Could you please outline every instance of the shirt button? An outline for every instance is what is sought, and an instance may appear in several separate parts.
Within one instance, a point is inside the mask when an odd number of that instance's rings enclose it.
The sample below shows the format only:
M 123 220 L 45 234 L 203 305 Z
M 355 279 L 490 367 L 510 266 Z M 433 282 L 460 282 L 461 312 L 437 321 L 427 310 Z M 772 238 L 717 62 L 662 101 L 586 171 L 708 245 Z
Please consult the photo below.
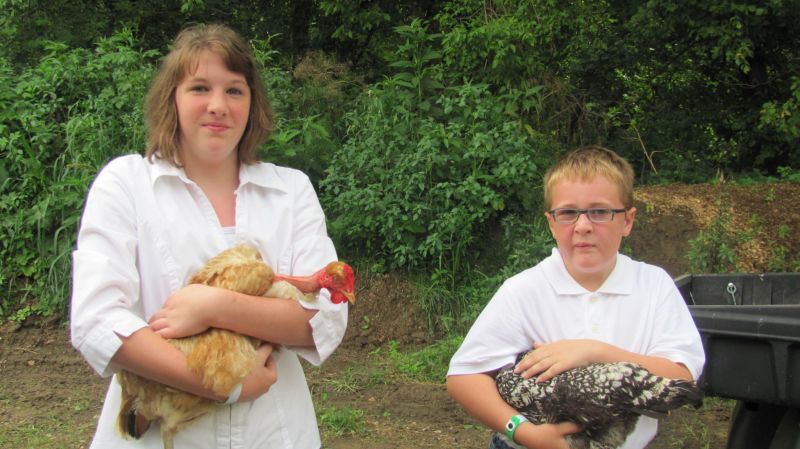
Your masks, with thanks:
M 591 328 L 591 332 L 596 334 L 599 333 L 600 329 L 601 328 L 597 325 L 592 325 Z
M 598 300 L 598 297 L 593 295 L 593 296 L 590 297 L 590 302 L 591 304 L 595 304 Z

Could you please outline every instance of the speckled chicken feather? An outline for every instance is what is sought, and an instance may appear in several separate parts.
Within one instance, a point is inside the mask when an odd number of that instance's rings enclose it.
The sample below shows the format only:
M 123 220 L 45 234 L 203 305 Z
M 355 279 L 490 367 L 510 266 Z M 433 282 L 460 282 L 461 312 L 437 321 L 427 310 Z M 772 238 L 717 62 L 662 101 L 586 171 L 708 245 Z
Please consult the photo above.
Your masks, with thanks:
M 571 421 L 580 425 L 584 430 L 567 438 L 572 449 L 612 449 L 621 446 L 634 427 L 640 415 L 662 417 L 672 410 L 688 404 L 698 407 L 702 404 L 702 393 L 693 381 L 669 379 L 654 375 L 639 365 L 620 362 L 618 363 L 592 364 L 566 371 L 545 382 L 537 382 L 536 376 L 526 380 L 513 372 L 513 366 L 501 370 L 496 377 L 496 384 L 501 397 L 508 403 L 535 424 Z M 516 361 L 519 362 L 526 354 L 521 354 Z

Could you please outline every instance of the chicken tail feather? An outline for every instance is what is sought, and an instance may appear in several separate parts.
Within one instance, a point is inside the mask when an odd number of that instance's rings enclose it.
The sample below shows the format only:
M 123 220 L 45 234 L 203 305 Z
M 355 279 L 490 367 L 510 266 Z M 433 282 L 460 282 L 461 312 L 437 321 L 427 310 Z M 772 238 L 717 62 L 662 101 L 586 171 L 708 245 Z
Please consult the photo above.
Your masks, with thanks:
M 123 435 L 127 437 L 131 437 L 138 440 L 149 428 L 151 423 L 148 419 L 137 413 L 133 407 L 135 399 L 134 397 L 127 397 L 124 401 L 117 419 L 117 423 L 118 431 Z
M 653 400 L 649 401 L 638 402 L 634 404 L 633 410 L 643 415 L 659 419 L 665 417 L 673 410 L 685 405 L 690 405 L 696 408 L 702 407 L 703 399 L 703 392 L 694 382 L 680 379 L 663 379 L 661 391 L 657 393 Z

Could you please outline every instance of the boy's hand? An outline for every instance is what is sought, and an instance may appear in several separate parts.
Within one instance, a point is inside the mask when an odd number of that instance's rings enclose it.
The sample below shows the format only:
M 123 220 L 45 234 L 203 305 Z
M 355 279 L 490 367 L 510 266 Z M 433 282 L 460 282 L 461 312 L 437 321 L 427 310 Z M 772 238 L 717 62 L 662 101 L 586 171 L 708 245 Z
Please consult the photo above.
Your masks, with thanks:
M 566 436 L 580 431 L 581 427 L 576 424 L 569 422 L 554 424 L 545 424 L 535 425 L 525 424 L 519 428 L 515 436 L 515 440 L 520 444 L 528 448 L 537 449 L 571 449 L 565 438 Z
M 526 379 L 538 375 L 538 381 L 544 382 L 561 373 L 573 368 L 586 365 L 595 361 L 596 355 L 605 343 L 595 340 L 583 339 L 581 340 L 562 340 L 551 343 L 534 343 L 534 350 L 529 353 L 516 366 L 514 372 Z

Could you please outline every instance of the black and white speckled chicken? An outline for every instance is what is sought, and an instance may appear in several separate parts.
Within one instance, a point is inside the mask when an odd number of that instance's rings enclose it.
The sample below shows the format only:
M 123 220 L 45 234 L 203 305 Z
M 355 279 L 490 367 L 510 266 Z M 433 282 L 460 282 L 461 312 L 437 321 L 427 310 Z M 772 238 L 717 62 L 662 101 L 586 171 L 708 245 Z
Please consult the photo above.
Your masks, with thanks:
M 702 404 L 702 392 L 693 381 L 669 379 L 654 375 L 644 368 L 632 363 L 618 362 L 591 364 L 566 371 L 545 382 L 537 382 L 536 377 L 525 379 L 514 373 L 514 367 L 505 368 L 498 373 L 495 380 L 500 396 L 509 404 L 535 424 L 564 422 L 569 421 L 582 426 L 583 431 L 566 437 L 572 449 L 612 449 L 620 447 L 633 429 L 640 415 L 650 416 L 656 418 L 664 417 L 672 410 L 688 404 L 698 407 Z M 517 364 L 524 357 L 524 353 L 517 358 Z

